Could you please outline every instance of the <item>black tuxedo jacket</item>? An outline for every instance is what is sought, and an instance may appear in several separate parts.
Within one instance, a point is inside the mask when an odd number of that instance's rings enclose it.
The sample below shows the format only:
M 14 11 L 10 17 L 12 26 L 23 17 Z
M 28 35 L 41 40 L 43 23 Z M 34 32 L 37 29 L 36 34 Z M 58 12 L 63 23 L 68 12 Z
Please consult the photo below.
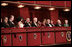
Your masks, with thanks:
M 23 23 L 26 25 L 23 27 L 29 27 L 31 26 L 27 23 Z
M 60 27 L 59 24 L 57 24 L 54 26 Z M 61 23 L 61 28 L 63 26 Z
M 15 27 L 15 25 L 10 22 L 9 20 L 8 23 L 10 27 Z
M 37 27 L 33 22 L 31 26 L 33 27 Z M 37 23 L 37 25 L 38 25 L 38 24 Z
M 49 24 L 46 24 L 47 27 L 50 27 Z M 53 25 L 51 24 L 50 24 L 51 26 Z
M 1 27 L 3 27 L 3 24 L 1 22 Z
M 3 29 L 4 28 L 9 28 L 11 26 L 7 25 L 4 21 L 2 24 Z
M 52 25 L 52 27 L 56 25 L 54 25 L 50 24 Z

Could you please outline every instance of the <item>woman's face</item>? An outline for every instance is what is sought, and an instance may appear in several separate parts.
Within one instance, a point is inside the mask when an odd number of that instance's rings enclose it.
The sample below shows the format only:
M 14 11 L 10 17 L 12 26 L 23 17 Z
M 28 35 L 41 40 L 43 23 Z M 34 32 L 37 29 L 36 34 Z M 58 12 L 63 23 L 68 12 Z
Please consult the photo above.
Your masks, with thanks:
M 23 19 L 20 20 L 23 21 Z
M 51 24 L 53 24 L 53 21 L 51 19 Z
M 42 22 L 38 21 L 39 24 L 42 24 L 40 23 Z
M 46 19 L 43 20 L 46 21 Z

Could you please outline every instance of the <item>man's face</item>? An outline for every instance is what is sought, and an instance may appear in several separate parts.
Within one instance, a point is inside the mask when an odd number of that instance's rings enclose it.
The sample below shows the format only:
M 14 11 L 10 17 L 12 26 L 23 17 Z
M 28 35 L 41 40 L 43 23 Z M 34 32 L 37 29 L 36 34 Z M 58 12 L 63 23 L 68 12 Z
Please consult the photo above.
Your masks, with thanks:
M 58 24 L 61 24 L 61 22 L 62 21 L 58 20 Z
M 68 20 L 65 20 L 66 25 L 68 22 Z
M 11 16 L 11 20 L 14 21 L 14 16 Z
M 47 22 L 50 23 L 50 19 L 47 19 Z
M 37 18 L 34 18 L 34 22 L 37 22 Z
M 53 24 L 53 21 L 51 19 L 51 24 Z
M 8 18 L 6 16 L 4 21 L 7 22 L 8 22 Z
M 25 20 L 28 22 L 30 22 L 30 19 L 28 18 Z

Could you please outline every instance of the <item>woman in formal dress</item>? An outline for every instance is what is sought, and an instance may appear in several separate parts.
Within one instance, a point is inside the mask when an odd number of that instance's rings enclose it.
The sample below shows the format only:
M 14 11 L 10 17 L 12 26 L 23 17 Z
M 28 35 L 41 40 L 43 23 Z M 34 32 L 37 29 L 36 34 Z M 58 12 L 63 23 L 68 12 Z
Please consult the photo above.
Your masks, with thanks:
M 46 19 L 44 19 L 42 25 L 42 26 L 46 26 Z
M 23 18 L 19 17 L 21 18 L 18 18 L 18 20 L 17 27 L 21 28 L 25 27 L 24 26 L 23 22 L 22 24 Z
M 38 27 L 41 27 L 42 24 L 39 20 L 38 23 Z

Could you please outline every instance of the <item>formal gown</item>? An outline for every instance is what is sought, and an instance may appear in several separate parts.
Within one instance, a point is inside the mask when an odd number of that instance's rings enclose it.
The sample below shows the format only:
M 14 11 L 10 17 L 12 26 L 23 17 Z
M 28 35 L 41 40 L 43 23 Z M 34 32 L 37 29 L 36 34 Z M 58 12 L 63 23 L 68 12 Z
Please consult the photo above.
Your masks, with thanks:
M 23 28 L 24 26 L 25 25 L 21 22 L 18 23 L 19 28 Z

